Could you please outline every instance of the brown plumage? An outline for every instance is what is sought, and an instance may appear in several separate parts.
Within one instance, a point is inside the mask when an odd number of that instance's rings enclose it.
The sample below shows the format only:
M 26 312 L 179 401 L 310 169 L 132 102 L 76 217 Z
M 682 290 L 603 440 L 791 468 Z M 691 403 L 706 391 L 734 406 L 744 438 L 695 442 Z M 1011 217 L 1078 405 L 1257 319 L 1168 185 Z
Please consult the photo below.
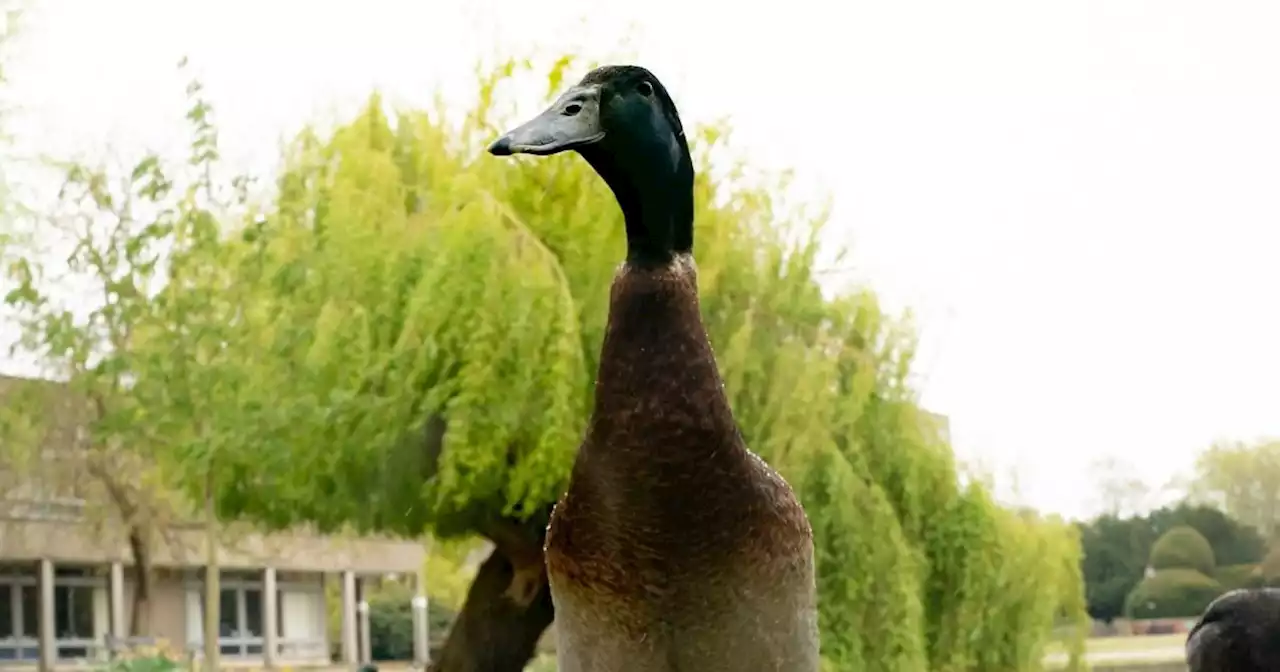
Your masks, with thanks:
M 546 536 L 546 562 L 555 605 L 561 672 L 756 671 L 812 672 L 819 666 L 812 539 L 809 523 L 795 495 L 780 476 L 747 449 L 731 411 L 699 311 L 696 271 L 692 255 L 692 163 L 674 103 L 649 71 L 631 66 L 613 66 L 592 72 L 539 117 L 505 135 L 490 148 L 494 154 L 580 152 L 610 185 L 625 215 L 628 255 L 614 280 L 591 421 L 573 469 L 568 489 L 557 505 Z

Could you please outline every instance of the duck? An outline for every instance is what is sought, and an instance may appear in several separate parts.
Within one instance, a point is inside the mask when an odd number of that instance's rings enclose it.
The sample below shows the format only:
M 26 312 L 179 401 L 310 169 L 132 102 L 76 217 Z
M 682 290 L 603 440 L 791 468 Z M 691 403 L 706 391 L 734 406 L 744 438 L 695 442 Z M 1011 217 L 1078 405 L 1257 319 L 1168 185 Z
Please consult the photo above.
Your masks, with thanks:
M 546 531 L 543 552 L 554 612 L 559 672 L 817 672 L 820 662 L 812 527 L 797 496 L 782 477 L 747 446 L 733 414 L 701 315 L 693 250 L 695 170 L 684 128 L 670 93 L 648 69 L 633 65 L 608 65 L 590 71 L 542 113 L 502 135 L 488 147 L 489 154 L 548 156 L 572 151 L 586 161 L 610 189 L 622 213 L 627 252 L 614 274 L 590 417 L 563 495 L 557 500 Z
M 1275 588 L 1233 589 L 1212 601 L 1188 634 L 1186 645 L 1186 661 L 1190 672 L 1269 672 L 1280 669 L 1280 589 Z

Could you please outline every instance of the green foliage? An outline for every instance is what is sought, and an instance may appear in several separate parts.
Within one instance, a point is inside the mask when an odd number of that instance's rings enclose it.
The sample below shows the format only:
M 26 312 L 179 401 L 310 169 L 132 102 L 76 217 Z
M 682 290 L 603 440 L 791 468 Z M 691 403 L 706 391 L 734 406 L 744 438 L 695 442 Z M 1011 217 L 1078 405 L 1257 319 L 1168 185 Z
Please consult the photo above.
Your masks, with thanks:
M 191 88 L 192 107 L 188 115 L 194 130 L 189 179 L 178 181 L 156 155 L 143 156 L 125 176 L 81 164 L 63 164 L 64 180 L 55 209 L 30 218 L 26 244 L 6 251 L 10 287 L 3 300 L 16 314 L 21 336 L 14 348 L 36 357 L 48 373 L 65 383 L 65 389 L 43 394 L 34 384 L 17 401 L 1 428 L 22 430 L 27 441 L 3 441 L 10 450 L 30 453 L 42 447 L 40 440 L 49 432 L 68 432 L 75 424 L 88 431 L 81 440 L 61 437 L 83 462 L 89 475 L 103 481 L 114 503 L 123 509 L 154 508 L 150 516 L 171 505 L 157 469 L 197 423 L 184 403 L 208 397 L 215 385 L 173 400 L 182 379 L 171 375 L 175 370 L 201 371 L 215 318 L 225 318 L 215 297 L 199 296 L 183 261 L 217 237 L 215 189 L 208 176 L 216 157 L 216 143 L 198 87 Z M 186 342 L 147 342 L 163 331 L 198 334 Z M 43 251 L 62 246 L 71 253 L 46 268 Z M 176 351 L 192 357 L 189 361 L 169 362 Z M 161 357 L 160 348 L 169 348 L 169 356 Z
M 1149 517 L 1151 529 L 1159 535 L 1181 525 L 1193 528 L 1207 540 L 1212 549 L 1216 564 L 1223 565 L 1258 563 L 1266 553 L 1266 543 L 1255 527 L 1244 523 L 1215 507 L 1182 502 L 1172 507 L 1165 507 L 1152 512 Z
M 914 549 L 907 543 L 890 503 L 878 485 L 860 479 L 846 460 L 834 450 L 815 455 L 806 467 L 804 480 L 798 484 L 819 542 L 815 548 L 820 599 L 820 625 L 824 635 L 824 655 L 852 669 L 863 669 L 874 663 L 875 669 L 906 672 L 927 668 L 923 638 L 923 610 L 920 598 L 922 572 Z
M 993 578 L 987 582 L 986 604 L 996 606 L 985 613 L 973 616 L 973 622 L 982 622 L 979 632 L 987 645 L 977 648 L 976 665 L 967 669 L 994 670 L 1005 669 L 1026 670 L 1038 668 L 1044 656 L 1047 640 L 1027 633 L 1050 632 L 1058 622 L 1075 627 L 1076 638 L 1066 642 L 1071 667 L 1083 665 L 1083 637 L 1089 627 L 1084 612 L 1083 586 L 1079 574 L 1079 543 L 1070 526 L 1057 519 L 1042 519 L 1030 511 L 1014 515 L 998 517 L 998 542 L 994 549 L 1000 559 L 996 566 L 986 568 Z M 1040 592 L 1046 589 L 1039 581 L 1056 590 L 1057 600 L 1044 599 Z
M 497 92 L 516 70 L 510 65 L 482 82 L 479 106 L 459 120 L 438 111 L 388 113 L 376 95 L 358 118 L 326 135 L 304 131 L 289 149 L 273 200 L 261 214 L 246 212 L 243 180 L 220 193 L 206 169 L 178 187 L 151 162 L 137 170 L 162 215 L 124 241 L 164 240 L 167 263 L 144 268 L 163 277 L 154 291 L 139 291 L 128 337 L 111 348 L 114 372 L 127 373 L 128 426 L 193 496 L 216 482 L 219 513 L 281 528 L 301 524 L 449 538 L 474 534 L 495 517 L 527 518 L 542 515 L 563 487 L 587 416 L 607 310 L 609 286 L 623 249 L 621 218 L 610 191 L 582 161 L 568 155 L 540 161 L 496 161 L 477 151 L 506 124 L 495 115 Z M 746 442 L 794 482 L 815 528 L 824 659 L 832 669 L 1035 671 L 1054 623 L 1078 624 L 1085 614 L 1077 532 L 1060 522 L 1002 508 L 980 484 L 961 486 L 952 452 L 917 402 L 908 378 L 915 350 L 910 325 L 889 319 L 866 290 L 827 298 L 818 283 L 817 252 L 824 216 L 782 211 L 774 202 L 786 181 L 749 180 L 741 165 L 719 181 L 708 168 L 723 143 L 724 129 L 704 128 L 695 133 L 697 253 L 702 311 Z M 204 104 L 193 107 L 193 162 L 209 166 L 218 152 Z M 548 77 L 554 94 L 571 61 L 564 59 Z
M 1264 585 L 1272 587 L 1280 587 L 1280 544 L 1270 550 L 1259 566 L 1260 572 Z
M 1216 563 L 1212 548 L 1204 537 L 1198 531 L 1188 526 L 1180 526 L 1172 529 L 1161 536 L 1152 547 L 1149 564 L 1154 570 L 1177 569 L 1190 569 L 1205 575 L 1212 575 Z
M 181 661 L 173 659 L 161 654 L 157 654 L 149 656 L 125 659 L 114 661 L 105 667 L 106 672 L 176 672 L 185 668 Z
M 368 598 L 371 653 L 374 661 L 404 661 L 413 659 L 413 619 L 412 600 L 415 592 L 409 585 L 399 582 L 383 582 Z M 428 604 L 429 630 L 433 632 L 447 631 L 455 618 L 456 612 L 432 599 Z
M 188 669 L 182 651 L 173 649 L 165 641 L 155 645 L 145 645 L 128 647 L 113 654 L 112 660 L 101 668 L 106 672 L 173 672 Z
M 1120 518 L 1110 515 L 1105 515 L 1080 526 L 1083 557 L 1081 565 L 1085 582 L 1089 614 L 1098 620 L 1108 621 L 1122 616 L 1127 596 L 1142 579 L 1154 538 L 1150 533 L 1146 518 Z
M 1247 564 L 1220 566 L 1215 569 L 1212 576 L 1223 588 L 1224 592 L 1237 589 L 1244 589 L 1264 586 L 1265 581 L 1260 564 Z
M 1104 515 L 1078 526 L 1084 555 L 1081 567 L 1085 581 L 1089 614 L 1095 618 L 1108 621 L 1123 615 L 1126 598 L 1142 579 L 1151 556 L 1152 547 L 1159 536 L 1177 527 L 1192 527 L 1208 541 L 1217 562 L 1224 564 L 1249 564 L 1258 562 L 1263 555 L 1264 545 L 1256 530 L 1211 507 L 1183 502 L 1173 506 L 1161 508 L 1147 515 L 1124 517 Z
M 376 598 L 369 601 L 369 617 L 371 652 L 374 661 L 404 660 L 413 660 L 413 617 L 411 604 L 407 601 L 395 601 L 382 598 Z
M 1233 442 L 1215 444 L 1197 457 L 1193 494 L 1206 500 L 1219 503 L 1223 509 L 1237 519 L 1256 528 L 1264 540 L 1273 540 L 1280 536 L 1280 519 L 1275 512 L 1280 511 L 1280 441 L 1264 440 L 1252 443 Z
M 429 547 L 423 570 L 424 575 L 430 577 L 427 587 L 431 601 L 454 610 L 460 610 L 464 603 L 470 585 L 476 574 L 476 568 L 466 564 L 467 556 L 482 545 L 474 537 L 454 540 L 443 540 L 433 539 Z
M 1129 596 L 1126 606 L 1127 617 L 1135 619 L 1170 618 L 1192 618 L 1203 612 L 1210 602 L 1224 592 L 1222 585 L 1200 572 L 1190 569 L 1167 569 L 1157 571 L 1140 583 Z

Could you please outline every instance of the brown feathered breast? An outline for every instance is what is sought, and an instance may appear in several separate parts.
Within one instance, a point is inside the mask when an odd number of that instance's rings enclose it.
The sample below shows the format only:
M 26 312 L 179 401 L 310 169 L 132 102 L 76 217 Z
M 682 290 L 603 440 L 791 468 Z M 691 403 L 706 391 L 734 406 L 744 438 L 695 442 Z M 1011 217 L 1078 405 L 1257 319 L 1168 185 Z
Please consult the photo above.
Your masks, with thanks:
M 690 256 L 678 256 L 672 264 L 655 267 L 624 265 L 613 282 L 609 322 L 602 352 L 593 417 L 573 470 L 569 487 L 555 508 L 546 541 L 547 568 L 557 591 L 576 593 L 594 603 L 615 605 L 620 627 L 648 628 L 656 614 L 717 608 L 715 595 L 725 584 L 765 580 L 800 571 L 812 555 L 811 529 L 802 508 L 785 481 L 746 447 L 731 412 L 699 312 L 695 267 Z

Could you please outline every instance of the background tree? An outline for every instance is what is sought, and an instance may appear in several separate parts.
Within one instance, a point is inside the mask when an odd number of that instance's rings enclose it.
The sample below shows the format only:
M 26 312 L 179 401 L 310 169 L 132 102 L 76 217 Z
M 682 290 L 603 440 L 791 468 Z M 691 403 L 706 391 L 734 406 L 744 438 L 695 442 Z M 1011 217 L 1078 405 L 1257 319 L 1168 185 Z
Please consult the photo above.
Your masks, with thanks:
M 26 475 L 43 480 L 65 495 L 81 494 L 110 503 L 108 509 L 86 508 L 91 517 L 105 511 L 109 518 L 92 520 L 108 533 L 113 522 L 124 529 L 133 560 L 135 590 L 132 631 L 142 634 L 149 630 L 151 583 L 151 551 L 154 535 L 172 515 L 170 499 L 162 486 L 135 420 L 142 410 L 128 392 L 128 342 L 147 301 L 146 294 L 157 258 L 154 236 L 133 215 L 134 201 L 168 188 L 152 169 L 155 164 L 145 162 L 125 180 L 113 183 L 105 172 L 70 166 L 59 203 L 65 209 L 41 217 L 28 239 L 46 244 L 41 249 L 29 244 L 10 250 L 8 269 L 13 286 L 4 299 L 16 315 L 23 336 L 13 348 L 37 357 L 48 376 L 66 385 L 53 389 L 38 384 L 15 385 L 6 403 L 3 443 L 13 464 L 33 467 Z M 63 246 L 71 248 L 62 272 L 51 272 L 36 261 Z M 45 448 L 59 444 L 68 450 L 52 459 L 37 459 Z M 86 477 L 94 484 L 82 493 L 67 491 Z
M 1188 526 L 1177 526 L 1160 536 L 1152 546 L 1146 575 L 1126 599 L 1126 614 L 1131 618 L 1153 618 L 1192 617 L 1202 612 L 1212 600 L 1224 592 L 1223 586 L 1212 577 L 1215 562 L 1210 544 L 1199 532 Z
M 496 91 L 515 69 L 508 67 L 482 84 L 479 107 L 456 121 L 443 112 L 388 115 L 376 96 L 360 117 L 326 137 L 304 132 L 288 155 L 275 202 L 263 219 L 229 237 L 216 263 L 245 288 L 219 376 L 256 381 L 242 393 L 241 412 L 212 431 L 240 451 L 227 454 L 219 510 L 278 526 L 302 523 L 450 537 L 477 533 L 494 542 L 494 552 L 481 566 L 438 663 L 444 670 L 519 669 L 552 616 L 539 551 L 550 506 L 562 488 L 586 419 L 607 309 L 607 291 L 622 248 L 620 214 L 603 182 L 572 156 L 541 163 L 490 160 L 478 152 L 504 123 L 494 115 Z M 1083 614 L 1076 539 L 1062 523 L 1020 516 L 996 506 L 982 487 L 960 488 L 950 449 L 920 409 L 907 379 L 914 352 L 909 326 L 888 319 L 867 291 L 826 299 L 814 273 L 823 217 L 782 212 L 772 200 L 786 185 L 751 180 L 741 165 L 730 173 L 736 189 L 716 181 L 708 159 L 724 137 L 716 128 L 698 133 L 697 223 L 702 305 L 734 409 L 750 444 L 798 484 L 817 530 L 824 596 L 822 614 L 828 658 L 842 663 L 860 659 L 882 670 L 1021 668 L 1036 658 L 1059 610 Z M 550 71 L 548 94 L 562 89 L 567 58 Z M 990 628 L 993 613 L 1002 614 L 1004 628 Z
M 1269 551 L 1263 560 L 1259 565 L 1257 575 L 1260 584 L 1275 587 L 1280 587 L 1280 547 L 1276 547 Z
M 200 423 L 192 421 L 231 381 L 196 391 L 193 386 L 211 382 L 203 379 L 183 387 L 178 367 L 203 361 L 199 347 L 208 340 L 212 325 L 195 319 L 215 317 L 209 297 L 193 311 L 190 301 L 200 298 L 195 291 L 183 292 L 181 302 L 170 298 L 187 280 L 182 262 L 193 243 L 217 239 L 218 229 L 212 214 L 209 186 L 216 154 L 205 105 L 194 86 L 190 119 L 194 132 L 187 184 L 172 181 L 158 156 L 144 156 L 128 170 L 70 164 L 59 166 L 66 176 L 54 210 L 34 214 L 22 236 L 6 250 L 9 290 L 3 299 L 14 312 L 22 336 L 12 349 L 33 356 L 55 383 L 13 381 L 0 414 L 0 442 L 20 481 L 39 481 L 48 491 L 108 506 L 87 506 L 81 511 L 109 545 L 120 529 L 131 553 L 134 591 L 130 633 L 151 635 L 152 557 L 156 543 L 166 542 L 173 551 L 183 552 L 171 530 L 175 522 L 195 516 L 190 501 L 168 483 L 179 466 L 200 470 L 200 460 L 177 449 Z M 184 333 L 191 342 L 157 360 L 162 333 Z M 167 413 L 152 413 L 162 387 Z M 196 359 L 173 359 L 173 352 L 182 352 Z M 49 459 L 46 448 L 65 447 Z M 218 599 L 208 600 L 216 611 Z
M 191 498 L 212 496 L 213 520 L 245 518 L 267 527 L 313 526 L 452 538 L 484 536 L 494 549 L 480 565 L 436 665 L 443 670 L 520 670 L 554 615 L 542 569 L 541 544 L 550 507 L 563 488 L 588 412 L 612 277 L 623 248 L 620 214 L 607 188 L 582 162 L 566 156 L 544 162 L 496 161 L 479 153 L 501 126 L 496 94 L 517 68 L 512 63 L 482 81 L 478 106 L 460 119 L 438 111 L 389 113 L 375 96 L 359 117 L 329 133 L 303 132 L 286 153 L 284 169 L 259 217 L 218 207 L 210 168 L 200 170 L 155 223 L 168 248 L 135 327 L 116 352 L 129 383 L 116 390 L 134 412 L 125 426 Z M 1052 626 L 1082 623 L 1084 604 L 1077 533 L 1062 521 L 1000 507 L 979 483 L 961 487 L 951 448 L 919 405 L 909 379 L 915 347 L 910 325 L 884 315 L 870 291 L 824 294 L 816 259 L 824 212 L 784 211 L 774 203 L 786 180 L 761 179 L 739 165 L 712 172 L 709 158 L 724 142 L 720 128 L 698 131 L 697 227 L 702 308 L 732 403 L 748 443 L 796 484 L 815 529 L 824 656 L 834 669 L 1037 670 Z M 196 118 L 196 164 L 208 166 L 217 149 L 200 143 L 207 131 Z M 563 58 L 548 75 L 548 95 L 561 90 L 571 61 Z M 1079 627 L 1071 649 L 1078 656 L 1084 629 Z
M 1146 522 L 1140 518 L 1122 518 L 1107 514 L 1081 525 L 1081 541 L 1083 550 L 1082 567 L 1089 613 L 1093 618 L 1107 622 L 1123 616 L 1127 596 L 1142 579 L 1151 545 L 1155 538 Z
M 1154 534 L 1161 535 L 1179 526 L 1188 526 L 1203 536 L 1211 548 L 1218 566 L 1255 564 L 1262 559 L 1266 551 L 1266 544 L 1256 528 L 1233 518 L 1217 508 L 1185 501 L 1172 506 L 1163 507 L 1152 512 L 1146 517 Z
M 1150 570 L 1158 571 L 1168 569 L 1185 569 L 1199 572 L 1207 576 L 1211 575 L 1216 566 L 1216 562 L 1212 548 L 1207 540 L 1198 531 L 1188 526 L 1177 526 L 1160 536 L 1152 547 L 1148 563 Z
M 1253 443 L 1229 442 L 1216 443 L 1197 457 L 1192 493 L 1199 498 L 1214 503 L 1237 519 L 1256 528 L 1266 540 L 1275 541 L 1280 530 L 1280 441 L 1264 440 Z
M 1104 515 L 1079 525 L 1083 554 L 1081 567 L 1086 587 L 1089 613 L 1094 618 L 1105 621 L 1123 616 L 1127 597 L 1143 579 L 1156 539 L 1177 527 L 1190 527 L 1206 540 L 1218 565 L 1210 577 L 1218 581 L 1224 589 L 1254 585 L 1258 580 L 1258 563 L 1264 555 L 1265 546 L 1256 530 L 1209 506 L 1181 502 L 1175 505 L 1158 509 L 1146 515 L 1123 517 Z
M 1112 516 L 1135 515 L 1144 511 L 1151 495 L 1150 486 L 1138 476 L 1132 463 L 1112 456 L 1108 456 L 1096 460 L 1090 464 L 1091 475 L 1098 490 L 1103 512 Z

